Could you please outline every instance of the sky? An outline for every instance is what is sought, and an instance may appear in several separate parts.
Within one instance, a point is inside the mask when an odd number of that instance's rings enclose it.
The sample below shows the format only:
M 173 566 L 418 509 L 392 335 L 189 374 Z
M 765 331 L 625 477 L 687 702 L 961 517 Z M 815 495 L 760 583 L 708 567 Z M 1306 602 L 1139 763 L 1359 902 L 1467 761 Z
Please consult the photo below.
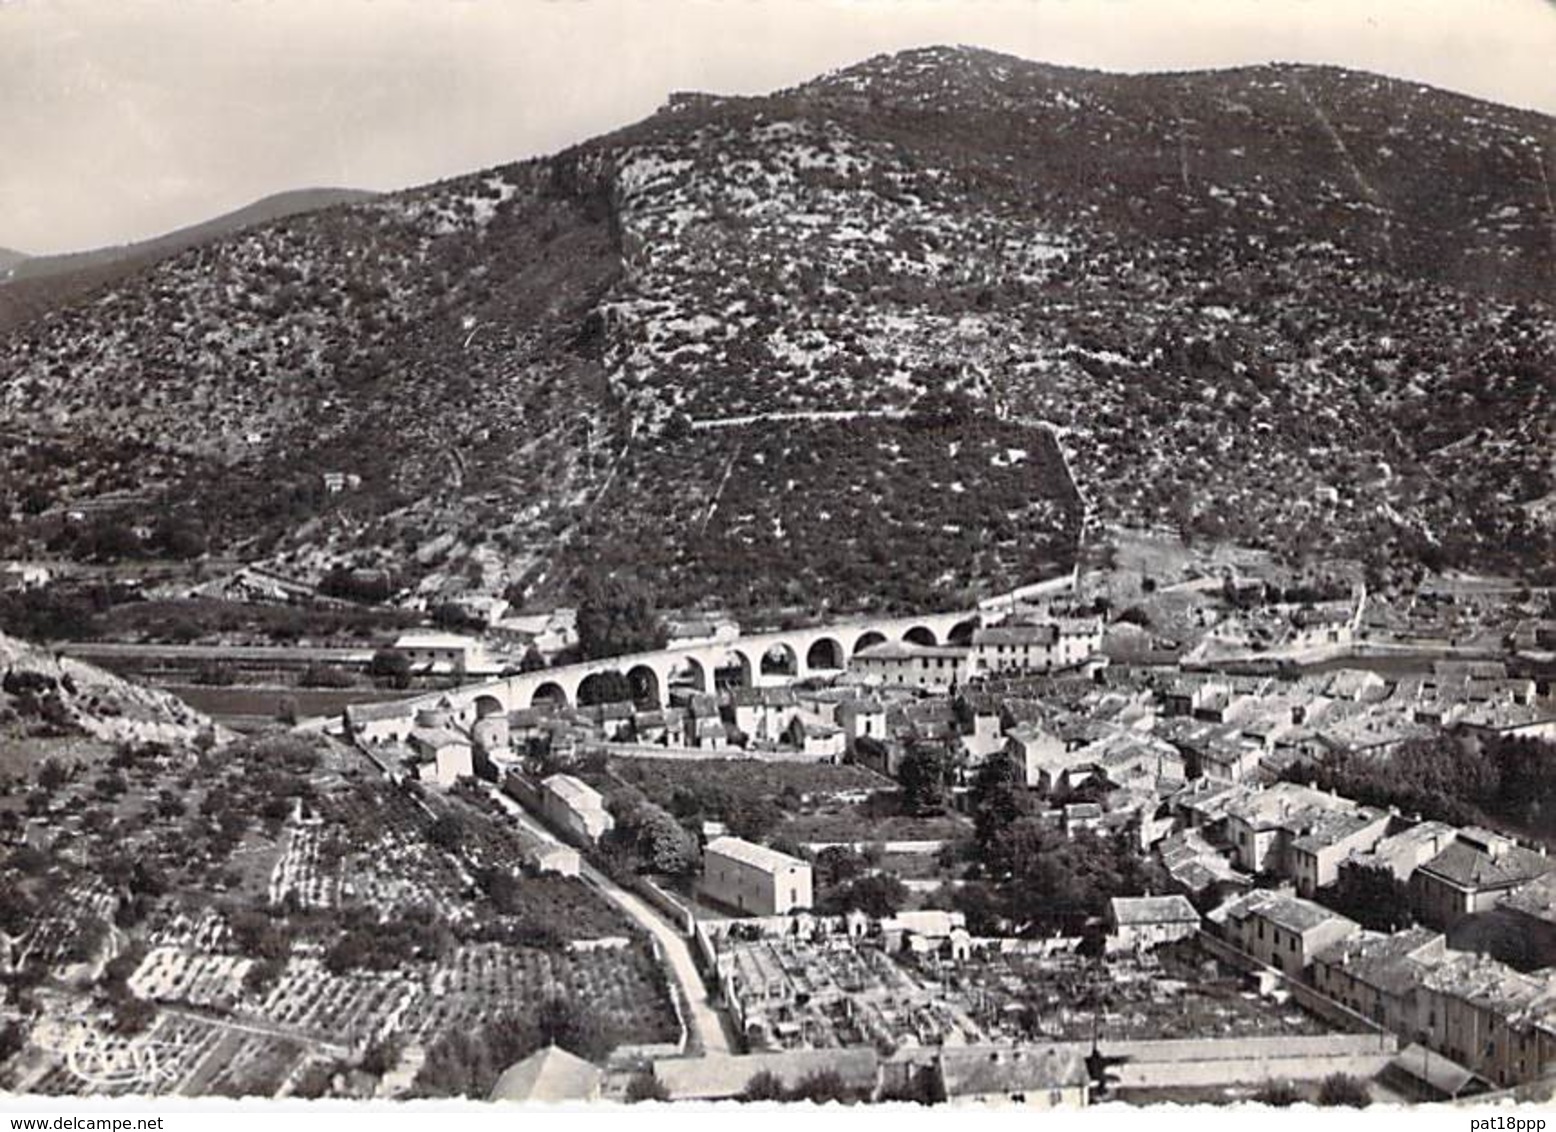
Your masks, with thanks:
M 1181 70 L 1277 61 L 1331 63 L 1409 79 L 1556 115 L 1556 0 L 0 0 L 0 245 L 38 255 L 142 239 L 234 209 L 272 192 L 314 185 L 392 190 L 551 151 L 650 115 L 674 89 L 750 95 L 790 85 L 881 52 L 934 44 L 973 44 L 1044 62 L 1125 71 Z

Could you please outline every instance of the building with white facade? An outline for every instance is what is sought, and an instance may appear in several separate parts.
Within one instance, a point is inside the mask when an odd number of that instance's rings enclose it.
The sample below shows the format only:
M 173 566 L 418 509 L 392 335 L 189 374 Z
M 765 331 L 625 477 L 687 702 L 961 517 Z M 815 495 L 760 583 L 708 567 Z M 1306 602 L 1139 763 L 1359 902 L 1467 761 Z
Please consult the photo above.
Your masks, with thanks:
M 784 915 L 794 910 L 811 908 L 813 900 L 812 870 L 809 863 L 765 846 L 725 835 L 709 842 L 704 849 L 703 891 L 720 903 L 752 916 Z

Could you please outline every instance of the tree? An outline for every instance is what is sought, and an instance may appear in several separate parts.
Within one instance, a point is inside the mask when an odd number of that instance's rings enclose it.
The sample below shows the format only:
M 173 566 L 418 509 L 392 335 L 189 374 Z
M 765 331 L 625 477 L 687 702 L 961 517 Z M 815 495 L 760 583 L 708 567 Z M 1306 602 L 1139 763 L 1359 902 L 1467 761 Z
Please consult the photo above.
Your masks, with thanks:
M 542 1044 L 553 1044 L 591 1062 L 604 1063 L 618 1042 L 608 1023 L 593 1005 L 558 995 L 547 999 L 541 1006 L 537 1016 L 537 1023 Z
M 381 649 L 375 652 L 368 665 L 366 670 L 369 675 L 386 683 L 392 688 L 403 689 L 410 685 L 412 674 L 411 662 L 404 653 L 391 649 Z
M 946 779 L 946 760 L 943 750 L 936 744 L 914 743 L 905 754 L 899 767 L 897 777 L 901 788 L 904 808 L 912 815 L 922 815 L 943 810 Z
M 862 875 L 867 869 L 862 855 L 850 846 L 836 845 L 821 850 L 816 856 L 814 863 L 815 878 L 824 890 L 850 881 Z
M 1365 1081 L 1355 1076 L 1337 1072 L 1324 1078 L 1318 1096 L 1318 1103 L 1323 1106 L 1340 1106 L 1358 1108 L 1364 1108 L 1371 1104 L 1371 1095 Z
M 749 1078 L 738 1099 L 744 1102 L 777 1101 L 784 1101 L 787 1095 L 782 1080 L 770 1071 L 764 1070 Z
M 381 1077 L 388 1073 L 398 1064 L 401 1054 L 400 1042 L 392 1036 L 375 1042 L 367 1048 L 362 1057 L 360 1069 L 374 1077 Z
M 1257 1103 L 1277 1107 L 1289 1107 L 1302 1101 L 1301 1095 L 1289 1081 L 1269 1081 L 1255 1092 L 1252 1099 Z
M 888 874 L 872 874 L 860 877 L 827 893 L 823 901 L 824 907 L 835 914 L 856 910 L 876 919 L 890 918 L 907 903 L 908 893 L 902 880 Z
M 1026 802 L 1023 770 L 1011 755 L 1001 752 L 990 756 L 975 775 L 969 798 L 974 819 L 979 856 L 989 868 L 996 864 L 991 858 L 1000 836 L 1009 825 L 1026 811 Z
M 580 586 L 577 616 L 577 631 L 581 656 L 584 660 L 662 649 L 668 639 L 668 631 L 656 614 L 649 593 L 634 581 L 615 575 L 589 574 Z
M 846 1104 L 855 1103 L 859 1098 L 857 1091 L 848 1086 L 840 1074 L 833 1070 L 818 1070 L 807 1075 L 797 1083 L 789 1093 L 788 1099 L 795 1101 L 809 1101 L 818 1105 L 834 1102 Z
M 625 1099 L 627 1103 L 638 1103 L 646 1101 L 666 1102 L 670 1100 L 669 1092 L 662 1082 L 650 1072 L 637 1072 L 629 1079 L 625 1091 Z
M 527 648 L 520 661 L 519 669 L 520 673 L 529 673 L 545 669 L 547 665 L 544 657 L 532 643 Z
M 444 814 L 435 819 L 427 830 L 426 837 L 430 843 L 448 852 L 457 852 L 461 846 L 465 832 L 463 824 L 458 817 L 452 814 Z

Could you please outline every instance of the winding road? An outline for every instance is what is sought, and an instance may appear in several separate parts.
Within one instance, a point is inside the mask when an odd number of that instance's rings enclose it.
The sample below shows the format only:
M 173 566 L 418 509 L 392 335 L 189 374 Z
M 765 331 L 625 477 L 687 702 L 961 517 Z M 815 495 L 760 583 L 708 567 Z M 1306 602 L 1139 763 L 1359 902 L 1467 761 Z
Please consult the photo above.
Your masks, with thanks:
M 681 998 L 688 1015 L 686 1021 L 704 1054 L 727 1055 L 736 1052 L 721 1014 L 712 1004 L 686 938 L 640 897 L 624 889 L 585 861 L 581 867 L 582 880 L 591 885 L 658 941 L 672 973 L 681 990 Z M 564 844 L 512 798 L 488 783 L 488 792 L 516 822 L 529 833 L 551 844 Z

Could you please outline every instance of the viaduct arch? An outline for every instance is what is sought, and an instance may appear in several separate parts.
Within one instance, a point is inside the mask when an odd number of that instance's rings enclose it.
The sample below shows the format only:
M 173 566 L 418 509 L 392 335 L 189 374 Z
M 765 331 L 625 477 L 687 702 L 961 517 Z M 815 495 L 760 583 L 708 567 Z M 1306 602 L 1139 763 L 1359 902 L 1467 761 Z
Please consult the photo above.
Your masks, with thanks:
M 408 709 L 440 707 L 449 712 L 456 724 L 467 728 L 482 716 L 525 709 L 549 702 L 577 706 L 581 687 L 588 678 L 615 671 L 626 678 L 639 702 L 667 707 L 671 687 L 692 687 L 708 692 L 732 679 L 753 687 L 782 686 L 817 675 L 836 675 L 864 648 L 890 641 L 965 643 L 982 620 L 978 611 L 963 611 L 913 617 L 864 619 L 742 636 L 730 641 L 686 645 L 654 652 L 607 658 L 500 678 L 406 700 Z M 782 664 L 767 659 L 769 654 L 785 658 Z

